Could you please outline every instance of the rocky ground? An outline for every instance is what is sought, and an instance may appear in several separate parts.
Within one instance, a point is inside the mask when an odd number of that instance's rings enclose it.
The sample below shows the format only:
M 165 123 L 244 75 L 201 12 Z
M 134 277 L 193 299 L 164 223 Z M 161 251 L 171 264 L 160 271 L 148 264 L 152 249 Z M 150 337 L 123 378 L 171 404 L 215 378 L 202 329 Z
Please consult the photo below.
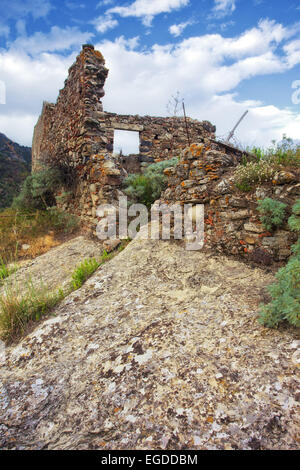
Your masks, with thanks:
M 100 243 L 84 236 L 78 236 L 52 249 L 46 253 L 32 260 L 22 261 L 17 264 L 19 267 L 15 274 L 7 278 L 6 282 L 16 286 L 18 292 L 26 290 L 28 282 L 32 282 L 36 287 L 42 286 L 52 291 L 57 289 L 66 287 L 70 282 L 72 274 L 77 265 L 87 258 L 95 258 L 99 259 L 103 250 L 102 245 Z M 0 295 L 4 287 L 1 288 Z
M 177 243 L 136 239 L 122 252 L 99 269 L 82 288 L 68 296 L 50 318 L 41 324 L 19 344 L 0 350 L 0 448 L 13 449 L 300 449 L 299 380 L 299 331 L 286 327 L 276 330 L 265 329 L 257 323 L 258 304 L 264 296 L 264 287 L 272 281 L 272 275 L 224 257 L 217 257 L 201 252 L 189 252 Z M 58 260 L 50 255 L 54 250 L 48 254 L 55 270 Z

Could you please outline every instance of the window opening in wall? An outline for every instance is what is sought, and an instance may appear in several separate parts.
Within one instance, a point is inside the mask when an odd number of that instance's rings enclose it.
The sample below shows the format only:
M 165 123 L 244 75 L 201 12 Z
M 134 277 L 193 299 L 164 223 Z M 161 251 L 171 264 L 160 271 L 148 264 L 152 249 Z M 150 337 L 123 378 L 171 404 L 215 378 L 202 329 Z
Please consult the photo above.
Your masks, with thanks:
M 133 154 L 139 154 L 140 140 L 139 136 L 139 132 L 135 131 L 114 130 L 114 143 L 113 152 L 119 154 L 121 150 L 123 156 Z

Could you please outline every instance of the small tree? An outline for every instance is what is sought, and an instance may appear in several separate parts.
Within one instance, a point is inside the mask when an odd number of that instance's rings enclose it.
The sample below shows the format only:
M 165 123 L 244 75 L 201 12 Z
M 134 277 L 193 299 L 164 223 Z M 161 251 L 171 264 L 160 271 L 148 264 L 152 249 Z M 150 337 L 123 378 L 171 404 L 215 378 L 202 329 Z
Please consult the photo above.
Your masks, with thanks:
M 172 95 L 168 102 L 166 107 L 167 109 L 167 113 L 172 116 L 176 118 L 178 114 L 181 107 L 182 109 L 182 103 L 183 105 L 184 99 L 180 96 L 180 92 L 178 90 L 177 93 L 174 95 Z

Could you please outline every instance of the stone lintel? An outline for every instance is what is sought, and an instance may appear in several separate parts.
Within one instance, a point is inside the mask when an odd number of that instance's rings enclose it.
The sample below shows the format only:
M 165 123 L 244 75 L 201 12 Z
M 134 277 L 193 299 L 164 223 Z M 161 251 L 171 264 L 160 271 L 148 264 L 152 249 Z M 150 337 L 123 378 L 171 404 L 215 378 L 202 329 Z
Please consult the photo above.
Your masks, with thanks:
M 111 125 L 112 128 L 116 130 L 124 130 L 141 132 L 144 130 L 144 126 L 143 125 L 133 124 L 129 124 L 114 122 L 112 122 Z

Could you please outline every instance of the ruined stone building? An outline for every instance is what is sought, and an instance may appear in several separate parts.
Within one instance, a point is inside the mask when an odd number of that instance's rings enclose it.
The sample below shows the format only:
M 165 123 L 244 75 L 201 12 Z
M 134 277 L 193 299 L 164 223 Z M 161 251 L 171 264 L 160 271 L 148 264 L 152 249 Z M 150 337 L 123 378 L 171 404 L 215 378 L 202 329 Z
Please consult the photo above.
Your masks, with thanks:
M 110 202 L 117 199 L 117 192 L 127 172 L 138 172 L 142 164 L 156 162 L 177 156 L 189 144 L 184 118 L 120 115 L 103 111 L 101 99 L 104 95 L 104 86 L 108 73 L 102 54 L 91 45 L 84 45 L 74 64 L 69 68 L 69 74 L 64 87 L 60 92 L 56 104 L 44 102 L 41 115 L 35 127 L 32 148 L 32 158 L 33 172 L 66 159 L 71 167 L 76 168 L 79 184 L 76 198 L 64 203 L 64 208 L 80 216 L 83 221 L 97 223 L 95 217 L 97 205 L 101 202 Z M 134 131 L 139 133 L 140 146 L 138 155 L 125 156 L 120 158 L 113 154 L 114 130 Z M 190 141 L 203 142 L 210 138 L 214 138 L 215 127 L 206 121 L 200 122 L 187 117 Z
M 285 261 L 291 254 L 291 245 L 296 239 L 287 226 L 281 227 L 272 234 L 266 231 L 261 224 L 257 210 L 257 200 L 266 197 L 274 198 L 287 204 L 287 213 L 300 195 L 300 173 L 277 174 L 273 182 L 243 193 L 236 188 L 233 181 L 234 169 L 245 159 L 254 158 L 250 154 L 215 140 L 215 127 L 206 121 L 202 122 L 188 118 L 190 145 L 183 118 L 119 115 L 103 111 L 101 99 L 104 95 L 104 86 L 108 73 L 103 56 L 90 45 L 85 45 L 71 68 L 64 87 L 60 92 L 56 104 L 44 103 L 42 113 L 35 127 L 32 150 L 33 170 L 65 163 L 76 173 L 75 193 L 68 197 L 68 192 L 63 189 L 57 200 L 60 208 L 80 216 L 82 223 L 94 231 L 99 220 L 97 209 L 100 204 L 111 203 L 117 205 L 122 188 L 122 183 L 128 172 L 138 172 L 143 165 L 180 156 L 177 167 L 164 170 L 168 180 L 168 187 L 161 197 L 161 202 L 170 205 L 174 203 L 205 204 L 205 245 L 213 250 L 249 259 L 262 264 L 270 264 L 274 261 Z M 113 153 L 114 133 L 115 129 L 139 132 L 140 147 L 138 155 L 122 156 Z

